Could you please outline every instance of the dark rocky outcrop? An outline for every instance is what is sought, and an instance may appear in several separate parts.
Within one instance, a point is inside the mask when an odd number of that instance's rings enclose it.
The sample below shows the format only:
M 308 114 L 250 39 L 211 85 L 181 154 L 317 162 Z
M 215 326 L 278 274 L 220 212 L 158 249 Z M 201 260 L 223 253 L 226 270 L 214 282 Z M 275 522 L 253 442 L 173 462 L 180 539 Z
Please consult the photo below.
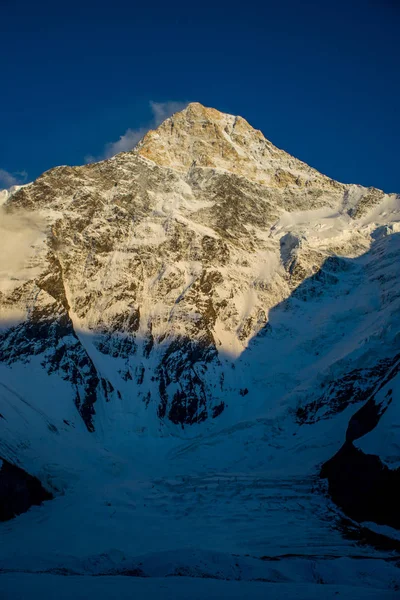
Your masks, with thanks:
M 345 442 L 341 449 L 329 460 L 323 465 L 320 474 L 322 478 L 327 478 L 329 483 L 329 492 L 334 502 L 349 516 L 359 522 L 370 521 L 400 529 L 400 468 L 390 469 L 381 460 L 378 456 L 365 453 L 354 446 L 353 442 L 367 434 L 375 428 L 393 400 L 393 390 L 389 388 L 378 402 L 378 393 L 399 373 L 400 367 L 399 354 L 392 360 L 389 368 L 386 368 L 372 394 L 367 401 L 350 419 L 347 429 Z
M 201 422 L 207 419 L 210 414 L 214 417 L 218 416 L 223 411 L 224 405 L 213 406 L 213 394 L 210 384 L 207 380 L 207 371 L 209 366 L 219 364 L 217 352 L 211 338 L 205 338 L 197 342 L 184 338 L 177 340 L 170 344 L 164 354 L 157 371 L 161 401 L 158 408 L 158 416 L 162 419 L 167 416 L 174 424 L 183 426 Z M 169 393 L 168 386 L 172 383 L 176 388 L 173 393 Z
M 370 521 L 400 529 L 400 469 L 390 470 L 377 456 L 366 454 L 354 446 L 352 442 L 346 441 L 337 454 L 323 465 L 320 476 L 329 480 L 329 492 L 333 500 L 348 516 L 359 522 Z
M 25 512 L 33 505 L 40 505 L 43 501 L 53 499 L 52 494 L 45 489 L 37 478 L 29 474 L 19 467 L 10 463 L 4 459 L 0 459 L 0 521 L 5 521 L 14 518 L 15 516 Z

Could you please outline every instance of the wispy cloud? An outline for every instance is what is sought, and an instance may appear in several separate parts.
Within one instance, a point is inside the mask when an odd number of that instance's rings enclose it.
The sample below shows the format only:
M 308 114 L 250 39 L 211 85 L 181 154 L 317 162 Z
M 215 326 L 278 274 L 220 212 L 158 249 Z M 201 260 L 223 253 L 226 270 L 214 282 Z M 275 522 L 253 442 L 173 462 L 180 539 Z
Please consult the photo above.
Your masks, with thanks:
M 156 126 L 160 125 L 162 122 L 173 114 L 180 111 L 184 110 L 190 102 L 185 102 L 171 101 L 163 103 L 159 103 L 150 101 L 150 106 L 153 114 L 154 122 L 153 124 Z
M 20 185 L 26 182 L 28 175 L 25 171 L 15 172 L 11 173 L 5 170 L 0 168 L 0 189 L 7 189 L 15 185 Z
M 152 114 L 151 120 L 145 125 L 136 129 L 128 128 L 122 136 L 117 141 L 106 144 L 102 155 L 98 157 L 88 156 L 85 159 L 87 163 L 109 158 L 121 152 L 126 152 L 132 150 L 148 131 L 157 127 L 166 119 L 175 113 L 184 109 L 188 104 L 188 102 L 171 101 L 165 102 L 156 102 L 150 101 L 150 106 Z

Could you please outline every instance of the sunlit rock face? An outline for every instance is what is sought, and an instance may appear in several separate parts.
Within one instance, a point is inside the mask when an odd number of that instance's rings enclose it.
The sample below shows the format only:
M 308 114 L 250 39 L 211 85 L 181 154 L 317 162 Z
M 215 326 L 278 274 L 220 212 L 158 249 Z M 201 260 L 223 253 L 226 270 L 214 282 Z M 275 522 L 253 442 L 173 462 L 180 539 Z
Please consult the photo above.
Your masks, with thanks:
M 376 190 L 336 182 L 277 148 L 242 118 L 193 103 L 147 134 L 134 150 L 108 160 L 80 167 L 59 167 L 48 171 L 31 184 L 9 193 L 2 210 L 7 229 L 17 229 L 29 243 L 20 245 L 12 269 L 0 261 L 0 358 L 4 367 L 12 370 L 17 364 L 28 366 L 34 358 L 44 373 L 61 378 L 69 387 L 70 399 L 91 432 L 113 414 L 124 414 L 136 425 L 159 428 L 163 423 L 181 427 L 211 421 L 234 409 L 241 389 L 252 390 L 258 398 L 265 392 L 245 365 L 252 344 L 264 340 L 265 363 L 257 365 L 266 375 L 274 337 L 286 338 L 289 345 L 303 333 L 273 324 L 270 312 L 290 301 L 317 302 L 327 291 L 340 308 L 341 278 L 353 285 L 375 277 L 374 268 L 353 261 L 370 251 L 374 231 L 390 227 L 380 237 L 397 232 L 399 217 L 399 197 Z M 336 368 L 344 376 L 359 365 L 346 364 L 346 349 L 327 357 L 322 367 L 329 381 Z M 286 395 L 302 383 L 302 374 L 286 363 L 288 374 L 284 388 Z M 306 421 L 318 410 L 301 406 L 298 415 Z M 304 356 L 313 356 L 312 343 L 304 336 Z M 371 357 L 365 366 L 373 368 L 376 361 Z M 330 398 L 316 402 L 330 405 Z M 275 358 L 281 352 L 275 343 Z M 270 376 L 277 381 L 276 368 Z M 299 306 L 293 306 L 293 320 Z M 277 397 L 272 389 L 269 400 Z

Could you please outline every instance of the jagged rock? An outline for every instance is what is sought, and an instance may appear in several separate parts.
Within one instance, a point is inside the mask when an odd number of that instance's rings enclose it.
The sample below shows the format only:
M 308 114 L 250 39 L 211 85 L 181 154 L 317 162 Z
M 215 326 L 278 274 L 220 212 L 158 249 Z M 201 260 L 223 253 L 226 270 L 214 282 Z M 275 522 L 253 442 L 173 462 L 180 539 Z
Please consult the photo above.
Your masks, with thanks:
M 329 480 L 329 492 L 334 500 L 349 516 L 357 521 L 370 521 L 400 529 L 400 517 L 398 509 L 400 498 L 400 469 L 390 470 L 377 456 L 365 454 L 359 449 L 355 448 L 351 442 L 347 441 L 336 455 L 322 466 L 321 477 Z
M 19 467 L 5 460 L 0 458 L 0 521 L 6 521 L 26 511 L 33 505 L 39 505 L 44 501 L 49 500 L 53 498 L 52 494 L 45 489 L 37 478 L 32 476 Z
M 236 356 L 245 350 L 253 336 L 270 333 L 269 311 L 291 295 L 303 301 L 318 297 L 337 282 L 337 272 L 347 268 L 346 258 L 362 255 L 370 246 L 372 227 L 357 219 L 382 202 L 398 203 L 396 195 L 388 196 L 378 190 L 340 184 L 279 149 L 242 119 L 194 103 L 168 119 L 155 131 L 149 132 L 134 150 L 96 164 L 51 169 L 34 182 L 8 193 L 3 208 L 9 219 L 29 212 L 44 222 L 37 243 L 30 248 L 28 262 L 0 292 L 0 319 L 11 324 L 0 337 L 0 360 L 9 365 L 41 355 L 43 368 L 49 373 L 57 373 L 70 382 L 72 398 L 90 430 L 95 429 L 95 403 L 122 397 L 134 403 L 137 399 L 161 419 L 183 426 L 217 416 L 233 391 L 228 383 L 216 386 L 224 372 L 219 355 Z

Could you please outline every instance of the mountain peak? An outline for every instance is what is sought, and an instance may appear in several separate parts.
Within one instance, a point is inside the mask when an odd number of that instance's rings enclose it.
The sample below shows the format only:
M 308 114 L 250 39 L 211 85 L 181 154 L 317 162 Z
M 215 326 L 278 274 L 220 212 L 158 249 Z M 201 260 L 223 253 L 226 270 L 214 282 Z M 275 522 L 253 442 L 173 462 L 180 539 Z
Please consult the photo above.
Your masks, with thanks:
M 271 160 L 286 154 L 277 149 L 265 138 L 261 132 L 255 129 L 242 117 L 229 115 L 195 102 L 189 104 L 184 110 L 173 115 L 162 123 L 156 130 L 149 131 L 137 147 L 135 151 L 142 156 L 162 166 L 170 167 L 185 173 L 193 167 L 199 167 L 225 170 L 264 183 L 268 182 Z
M 186 173 L 193 168 L 206 168 L 222 170 L 270 187 L 284 187 L 291 185 L 303 187 L 311 180 L 317 179 L 330 186 L 333 182 L 304 163 L 276 147 L 264 137 L 261 131 L 254 128 L 242 117 L 223 113 L 213 108 L 206 107 L 197 102 L 192 102 L 185 109 L 169 117 L 155 130 L 150 130 L 136 148 L 134 152 L 162 166 L 171 168 Z

